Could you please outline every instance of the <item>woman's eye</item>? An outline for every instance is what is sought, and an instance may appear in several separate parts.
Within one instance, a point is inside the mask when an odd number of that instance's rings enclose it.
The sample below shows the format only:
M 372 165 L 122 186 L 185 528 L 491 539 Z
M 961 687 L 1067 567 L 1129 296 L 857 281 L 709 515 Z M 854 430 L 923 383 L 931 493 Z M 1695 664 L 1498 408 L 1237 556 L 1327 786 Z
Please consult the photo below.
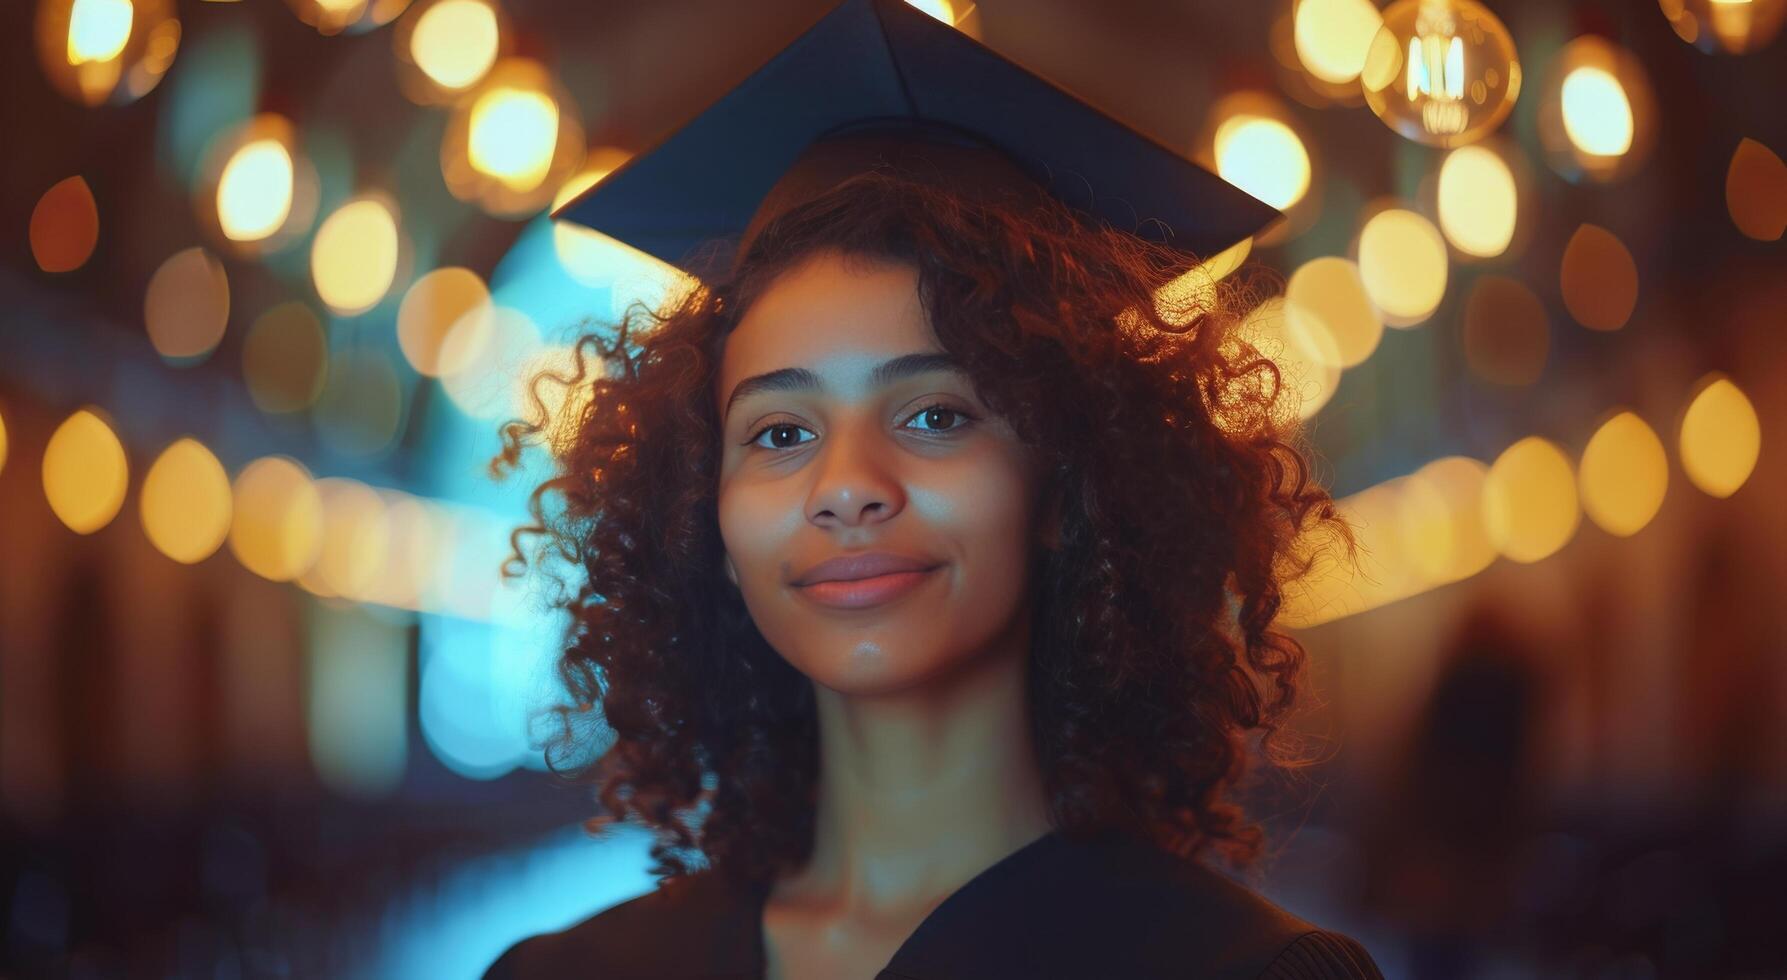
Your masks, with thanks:
M 810 431 L 790 423 L 774 423 L 759 430 L 752 438 L 751 444 L 760 445 L 760 441 L 764 435 L 768 435 L 783 430 L 792 430 L 798 432 Z M 781 449 L 792 448 L 802 443 L 796 442 L 791 444 L 762 446 L 762 448 L 772 449 Z M 771 443 L 775 443 L 775 439 L 772 435 Z
M 967 421 L 971 419 L 966 413 L 942 404 L 933 404 L 919 411 L 908 422 L 924 418 L 929 425 L 934 415 L 940 415 L 947 419 L 961 419 L 961 424 L 928 430 L 928 431 L 947 432 L 966 427 Z
M 907 419 L 907 424 L 917 421 L 923 421 L 926 427 L 918 427 L 915 431 L 945 434 L 966 428 L 974 418 L 967 413 L 940 403 L 927 406 Z M 751 438 L 750 444 L 773 450 L 794 448 L 805 443 L 798 441 L 777 443 L 777 433 L 789 430 L 796 432 L 810 432 L 806 428 L 792 423 L 779 422 L 770 424 L 758 430 Z M 761 442 L 764 436 L 770 436 L 771 445 L 765 445 Z

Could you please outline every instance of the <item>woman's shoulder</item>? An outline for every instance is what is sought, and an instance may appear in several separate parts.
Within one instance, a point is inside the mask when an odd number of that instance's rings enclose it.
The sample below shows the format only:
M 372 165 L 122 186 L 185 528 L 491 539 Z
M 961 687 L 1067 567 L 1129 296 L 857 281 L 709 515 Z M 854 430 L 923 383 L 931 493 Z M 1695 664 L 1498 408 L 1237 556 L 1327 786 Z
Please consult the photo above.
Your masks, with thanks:
M 1146 903 L 1156 910 L 1142 913 L 1143 928 L 1153 935 L 1143 946 L 1157 950 L 1162 964 L 1186 956 L 1209 965 L 1207 976 L 1270 980 L 1382 980 L 1381 972 L 1363 945 L 1344 933 L 1324 928 L 1280 907 L 1260 892 L 1198 860 L 1179 858 L 1138 842 L 1107 842 L 1102 850 L 1095 849 L 1087 855 L 1096 868 L 1087 872 L 1094 885 L 1086 890 L 1115 908 L 1136 911 Z
M 958 950 L 972 947 L 975 932 L 1010 930 L 1013 939 L 1031 946 L 1039 963 L 1100 972 L 1116 967 L 1125 976 L 1180 976 L 1189 963 L 1199 964 L 1198 976 L 1230 980 L 1381 980 L 1381 973 L 1363 946 L 1348 935 L 1321 927 L 1287 911 L 1257 891 L 1198 860 L 1177 857 L 1145 843 L 1107 836 L 1062 845 L 1041 860 L 1016 868 L 963 911 L 961 944 L 948 943 Z
M 703 870 L 669 880 L 655 890 L 612 906 L 562 930 L 528 937 L 511 946 L 485 971 L 484 980 L 515 980 L 582 975 L 605 976 L 637 976 L 675 973 L 692 975 L 725 968 L 746 951 L 739 945 L 751 939 L 742 929 L 740 896 L 711 871 Z
M 1258 974 L 1259 980 L 1384 980 L 1381 971 L 1367 950 L 1353 938 L 1342 933 L 1323 929 L 1316 929 L 1299 936 L 1277 953 L 1264 970 Z

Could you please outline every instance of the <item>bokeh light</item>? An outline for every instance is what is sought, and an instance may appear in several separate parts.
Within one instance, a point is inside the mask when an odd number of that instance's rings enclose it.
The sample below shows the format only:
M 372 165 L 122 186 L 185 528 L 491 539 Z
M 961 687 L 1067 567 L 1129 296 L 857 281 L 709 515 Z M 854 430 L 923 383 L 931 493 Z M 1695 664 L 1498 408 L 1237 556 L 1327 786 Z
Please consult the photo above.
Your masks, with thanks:
M 1331 84 L 1351 82 L 1358 78 L 1374 37 L 1383 24 L 1383 18 L 1375 6 L 1367 0 L 1299 0 L 1293 14 L 1293 36 L 1295 51 L 1303 68 L 1318 79 Z
M 0 472 L 4 471 L 7 455 L 8 445 L 6 428 L 3 416 L 0 416 Z
M 459 199 L 476 202 L 491 214 L 514 217 L 539 209 L 549 202 L 560 185 L 581 167 L 586 149 L 576 107 L 542 65 L 527 58 L 509 58 L 498 62 L 476 89 L 467 94 L 456 107 L 443 139 L 441 151 L 442 174 L 450 191 Z
M 1566 133 L 1574 144 L 1585 153 L 1602 156 L 1616 156 L 1626 153 L 1632 146 L 1634 124 L 1631 107 L 1623 88 L 1609 72 L 1595 66 L 1581 66 L 1571 71 L 1564 79 L 1562 93 L 1562 116 Z
M 1468 367 L 1480 378 L 1500 385 L 1523 386 L 1534 384 L 1543 373 L 1550 349 L 1550 328 L 1544 304 L 1530 289 L 1517 279 L 1499 275 L 1484 275 L 1475 282 L 1466 302 L 1463 327 L 1463 343 Z
M 1710 53 L 1743 54 L 1759 50 L 1771 44 L 1787 21 L 1787 0 L 1658 0 L 1663 13 L 1680 39 Z
M 941 22 L 953 26 L 959 17 L 958 6 L 974 6 L 967 0 L 956 2 L 949 0 L 906 0 L 907 4 Z
M 463 317 L 488 317 L 491 313 L 490 292 L 477 273 L 463 267 L 444 267 L 429 272 L 411 285 L 400 306 L 397 324 L 399 345 L 406 359 L 421 375 L 433 377 L 460 372 L 469 366 L 469 359 L 478 352 L 463 342 L 451 350 L 458 360 L 443 361 L 442 354 L 447 338 Z M 466 325 L 467 336 L 481 335 L 485 327 Z
M 313 27 L 321 34 L 333 35 L 345 32 L 359 33 L 371 30 L 388 23 L 402 14 L 411 0 L 287 0 L 288 5 L 301 21 Z
M 291 581 L 311 568 L 320 553 L 323 518 L 322 502 L 308 471 L 296 460 L 282 456 L 266 456 L 252 462 L 238 473 L 233 485 L 234 509 L 228 540 L 232 553 L 243 566 L 263 578 L 278 582 Z
M 196 440 L 186 436 L 169 445 L 147 470 L 141 490 L 140 511 L 144 530 L 152 544 L 167 557 L 183 564 L 194 564 L 212 555 L 226 540 L 232 523 L 231 485 L 226 471 L 209 449 Z
M 45 447 L 42 471 L 43 484 L 48 505 L 63 524 L 79 534 L 89 534 L 106 526 L 120 510 L 125 498 L 128 481 L 128 465 L 123 446 L 109 425 L 95 409 L 87 408 L 74 413 L 55 430 Z
M 201 223 L 217 242 L 239 255 L 251 257 L 283 250 L 310 230 L 319 206 L 321 183 L 313 162 L 299 151 L 300 142 L 297 129 L 289 119 L 275 113 L 264 113 L 225 129 L 206 143 L 195 181 L 195 209 Z
M 44 193 L 34 208 L 29 221 L 29 239 L 33 257 L 40 269 L 53 273 L 72 271 L 83 265 L 91 255 L 97 243 L 99 227 L 97 206 L 90 188 L 82 177 L 76 175 L 61 180 Z
M 1215 147 L 1218 172 L 1226 180 L 1259 199 L 1281 210 L 1287 209 L 1303 198 L 1309 187 L 1311 176 L 1310 161 L 1303 142 L 1286 123 L 1263 116 L 1237 115 L 1226 120 L 1217 128 Z
M 1440 228 L 1452 246 L 1469 257 L 1483 258 L 1499 256 L 1507 250 L 1514 237 L 1519 209 L 1518 185 L 1512 170 L 1502 156 L 1480 143 L 1454 149 L 1448 153 L 1440 169 L 1437 184 L 1437 206 Z
M 122 52 L 129 37 L 134 16 L 131 0 L 74 0 L 69 16 L 67 59 L 72 66 L 90 62 L 104 62 L 113 60 Z
M 1318 147 L 1310 138 L 1299 116 L 1276 94 L 1256 89 L 1244 89 L 1223 96 L 1210 106 L 1192 143 L 1192 157 L 1200 164 L 1220 175 L 1223 179 L 1283 212 L 1283 217 L 1253 235 L 1256 246 L 1269 247 L 1301 235 L 1312 226 L 1321 208 L 1323 174 Z
M 483 94 L 473 103 L 470 127 L 470 159 L 474 168 L 507 184 L 510 188 L 524 191 L 540 185 L 551 163 L 558 132 L 558 106 L 547 93 L 499 86 Z
M 504 629 L 490 623 L 432 621 L 421 645 L 418 712 L 421 731 L 430 748 L 451 770 L 469 779 L 492 779 L 514 770 L 527 746 L 516 720 L 500 718 L 495 696 L 503 669 L 509 666 L 496 661 L 495 639 Z
M 443 93 L 456 93 L 466 90 L 484 78 L 494 65 L 500 52 L 503 33 L 498 10 L 485 0 L 440 0 L 421 9 L 406 31 L 400 31 L 398 37 L 399 48 L 430 82 Z
M 300 151 L 301 141 L 295 124 L 278 113 L 262 113 L 223 129 L 206 141 L 194 180 L 194 205 L 201 224 L 215 241 L 235 254 L 251 257 L 278 252 L 300 240 L 313 227 L 321 197 L 321 180 L 313 161 Z
M 1732 380 L 1715 372 L 1700 380 L 1681 421 L 1679 439 L 1682 466 L 1691 483 L 1710 496 L 1724 498 L 1741 488 L 1753 472 L 1760 452 L 1761 434 L 1759 418 L 1748 397 Z
M 543 345 L 538 327 L 527 315 L 508 306 L 494 306 L 486 316 L 460 317 L 441 348 L 441 360 L 465 367 L 440 379 L 449 397 L 465 414 L 473 418 L 491 420 L 518 417 L 522 408 L 517 381 L 526 365 L 538 355 Z
M 1510 113 L 1521 91 L 1521 69 L 1510 32 L 1488 8 L 1474 0 L 1397 0 L 1382 11 L 1383 24 L 1370 43 L 1360 77 L 1367 104 L 1378 117 L 1396 133 L 1428 145 L 1452 147 L 1472 142 L 1494 130 Z
M 1522 439 L 1506 449 L 1491 465 L 1482 492 L 1483 522 L 1487 537 L 1499 553 L 1517 562 L 1532 563 L 1552 555 L 1570 541 L 1580 523 L 1581 513 L 1575 476 L 1570 460 L 1557 445 L 1537 436 Z
M 1430 587 L 1463 580 L 1479 573 L 1493 562 L 1497 553 L 1484 528 L 1482 498 L 1489 468 L 1482 461 L 1462 456 L 1449 456 L 1430 462 L 1401 482 L 1400 525 L 1403 536 L 1403 550 L 1418 580 Z
M 1632 411 L 1617 411 L 1594 433 L 1584 450 L 1579 466 L 1579 487 L 1583 510 L 1600 528 L 1622 538 L 1636 533 L 1648 524 L 1662 507 L 1668 483 L 1668 461 L 1663 444 L 1651 427 Z
M 1367 291 L 1357 265 L 1347 258 L 1328 256 L 1311 260 L 1294 271 L 1288 282 L 1285 294 L 1287 329 L 1297 335 L 1303 352 L 1328 366 L 1344 369 L 1361 363 L 1375 351 L 1382 337 L 1384 324 Z
M 220 261 L 203 247 L 192 247 L 176 253 L 165 260 L 153 275 L 146 290 L 144 305 L 145 326 L 152 345 L 163 358 L 175 364 L 193 364 L 203 360 L 220 342 L 226 330 L 231 306 L 227 275 Z
M 1655 137 L 1656 109 L 1647 73 L 1635 55 L 1597 35 L 1581 35 L 1562 47 L 1549 65 L 1539 108 L 1539 134 L 1551 168 L 1572 182 L 1584 178 L 1605 182 L 1620 179 L 1635 171 L 1647 158 Z
M 299 411 L 312 405 L 322 392 L 327 373 L 327 340 L 318 317 L 304 303 L 292 301 L 272 307 L 255 320 L 245 336 L 242 351 L 244 376 L 251 398 L 261 411 L 278 414 Z
M 392 285 L 398 265 L 400 246 L 396 214 L 381 197 L 365 196 L 346 203 L 324 220 L 316 235 L 311 251 L 311 272 L 318 295 L 331 310 L 342 315 L 358 315 L 378 305 Z
M 481 508 L 453 507 L 436 510 L 442 530 L 439 536 L 452 545 L 441 549 L 431 593 L 435 607 L 445 613 L 468 620 L 490 620 L 503 613 L 503 601 L 514 597 L 501 574 L 501 565 L 509 555 L 512 520 Z
M 171 0 L 39 0 L 36 30 L 38 57 L 47 79 L 65 96 L 82 105 L 123 104 L 139 98 L 153 89 L 172 64 L 182 32 Z
M 1734 151 L 1726 176 L 1726 200 L 1728 212 L 1739 231 L 1747 237 L 1761 241 L 1778 241 L 1787 229 L 1787 164 L 1767 146 L 1753 139 L 1743 138 Z
M 1363 286 L 1387 326 L 1410 327 L 1427 319 L 1443 300 L 1448 278 L 1448 256 L 1445 239 L 1431 222 L 1414 211 L 1387 206 L 1364 221 L 1357 243 L 1357 265 Z
M 280 227 L 290 213 L 293 187 L 293 162 L 284 145 L 274 139 L 261 139 L 240 148 L 225 167 L 218 187 L 217 206 L 223 231 L 229 238 L 239 241 L 255 241 L 268 237 Z
M 421 610 L 430 597 L 441 550 L 450 544 L 450 539 L 443 537 L 433 504 L 403 492 L 385 489 L 379 491 L 385 505 L 386 554 L 383 570 L 364 599 L 395 608 Z
M 1603 331 L 1617 330 L 1625 325 L 1636 307 L 1639 291 L 1639 277 L 1635 260 L 1617 236 L 1603 227 L 1586 223 L 1577 229 L 1565 247 L 1560 270 L 1560 283 L 1565 306 L 1573 318 L 1585 327 Z
M 340 597 L 359 601 L 374 591 L 385 564 L 388 541 L 384 502 L 379 493 L 361 482 L 347 478 L 327 477 L 315 481 L 314 486 L 322 502 L 323 526 L 321 545 L 316 562 L 296 579 L 301 586 L 318 595 Z

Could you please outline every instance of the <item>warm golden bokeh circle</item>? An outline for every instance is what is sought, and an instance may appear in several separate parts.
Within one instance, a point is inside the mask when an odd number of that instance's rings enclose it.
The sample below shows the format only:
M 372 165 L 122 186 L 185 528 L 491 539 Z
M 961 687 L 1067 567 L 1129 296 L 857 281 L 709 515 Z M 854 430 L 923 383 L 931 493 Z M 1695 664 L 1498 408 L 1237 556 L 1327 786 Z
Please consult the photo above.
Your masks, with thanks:
M 1545 83 L 1539 95 L 1538 132 L 1550 166 L 1569 181 L 1615 182 L 1634 173 L 1645 163 L 1659 130 L 1657 109 L 1647 70 L 1634 54 L 1604 37 L 1586 33 L 1569 41 L 1554 55 L 1545 73 Z
M 1631 411 L 1619 411 L 1600 426 L 1585 447 L 1579 466 L 1579 488 L 1584 512 L 1601 528 L 1618 537 L 1629 536 L 1644 528 L 1661 508 L 1668 487 L 1668 462 L 1662 441 L 1640 417 Z
M 1761 422 L 1747 395 L 1728 377 L 1716 372 L 1700 380 L 1680 423 L 1678 440 L 1683 468 L 1690 481 L 1708 495 L 1721 498 L 1730 496 L 1747 482 L 1756 465 L 1761 445 Z
M 1328 256 L 1312 260 L 1297 269 L 1289 279 L 1285 293 L 1287 329 L 1298 333 L 1307 355 L 1324 360 L 1332 367 L 1345 368 L 1362 363 L 1376 350 L 1385 325 L 1371 299 L 1356 263 L 1342 257 Z
M 1463 254 L 1476 258 L 1491 258 L 1506 253 L 1514 237 L 1519 210 L 1518 183 L 1508 163 L 1489 147 L 1471 144 L 1448 152 L 1439 172 L 1437 186 L 1439 225 L 1448 241 Z
M 1406 208 L 1386 207 L 1371 215 L 1363 224 L 1356 244 L 1358 272 L 1367 294 L 1388 326 L 1410 327 L 1427 320 L 1445 296 L 1449 267 L 1446 243 L 1439 230 L 1423 216 Z
M 308 471 L 298 461 L 282 456 L 268 456 L 253 461 L 238 474 L 233 484 L 235 507 L 228 540 L 234 556 L 247 569 L 272 581 L 289 581 L 308 571 L 320 553 L 323 515 L 321 498 Z
M 378 492 L 359 481 L 343 478 L 330 477 L 317 480 L 314 484 L 322 502 L 323 528 L 318 560 L 297 579 L 301 587 L 320 595 L 362 600 L 376 590 L 387 559 L 389 539 L 384 500 Z
M 1484 483 L 1482 499 L 1484 529 L 1489 540 L 1501 554 L 1517 562 L 1532 563 L 1552 555 L 1570 541 L 1580 523 L 1581 513 L 1575 473 L 1569 458 L 1557 445 L 1535 435 L 1514 443 L 1492 463 Z
M 544 208 L 562 183 L 581 169 L 586 150 L 578 107 L 542 64 L 531 59 L 511 57 L 499 61 L 482 80 L 457 102 L 441 144 L 441 172 L 450 192 L 459 199 L 476 203 L 494 216 L 515 217 Z
M 398 311 L 397 330 L 400 347 L 407 361 L 421 374 L 432 377 L 455 374 L 466 369 L 476 350 L 465 345 L 447 346 L 447 339 L 456 327 L 469 331 L 478 331 L 481 327 L 471 324 L 460 325 L 463 318 L 490 317 L 492 310 L 489 291 L 481 277 L 470 269 L 450 266 L 433 270 L 416 280 L 407 292 Z
M 313 241 L 311 255 L 312 279 L 319 297 L 335 313 L 346 316 L 362 314 L 380 303 L 393 284 L 399 262 L 400 244 L 396 213 L 387 202 L 376 196 L 362 196 L 346 203 L 325 218 Z
M 1316 149 L 1297 114 L 1277 95 L 1261 90 L 1249 89 L 1228 93 L 1210 106 L 1192 146 L 1195 160 L 1251 195 L 1283 211 L 1285 216 L 1254 235 L 1256 245 L 1271 246 L 1298 236 L 1313 224 L 1321 205 L 1322 170 Z
M 42 478 L 46 498 L 53 512 L 64 525 L 79 534 L 90 534 L 108 525 L 123 506 L 128 483 L 128 463 L 123 446 L 109 424 L 96 409 L 87 408 L 75 412 L 54 431 L 45 447 L 42 468 Z
M 188 436 L 169 445 L 152 464 L 144 477 L 139 504 L 143 527 L 152 544 L 166 556 L 181 564 L 194 564 L 212 555 L 226 540 L 232 521 L 232 490 L 226 471 L 207 447 Z

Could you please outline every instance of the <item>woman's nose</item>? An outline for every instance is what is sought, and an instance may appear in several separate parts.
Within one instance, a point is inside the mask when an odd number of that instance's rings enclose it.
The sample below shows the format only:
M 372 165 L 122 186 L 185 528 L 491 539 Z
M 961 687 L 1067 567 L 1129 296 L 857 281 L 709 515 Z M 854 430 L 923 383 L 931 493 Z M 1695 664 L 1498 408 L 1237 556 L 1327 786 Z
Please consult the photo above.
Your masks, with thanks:
M 873 421 L 833 430 L 827 445 L 821 447 L 808 507 L 809 519 L 817 523 L 833 521 L 849 526 L 883 521 L 903 510 L 905 498 L 898 470 L 899 447 L 893 445 L 879 432 L 872 431 Z

